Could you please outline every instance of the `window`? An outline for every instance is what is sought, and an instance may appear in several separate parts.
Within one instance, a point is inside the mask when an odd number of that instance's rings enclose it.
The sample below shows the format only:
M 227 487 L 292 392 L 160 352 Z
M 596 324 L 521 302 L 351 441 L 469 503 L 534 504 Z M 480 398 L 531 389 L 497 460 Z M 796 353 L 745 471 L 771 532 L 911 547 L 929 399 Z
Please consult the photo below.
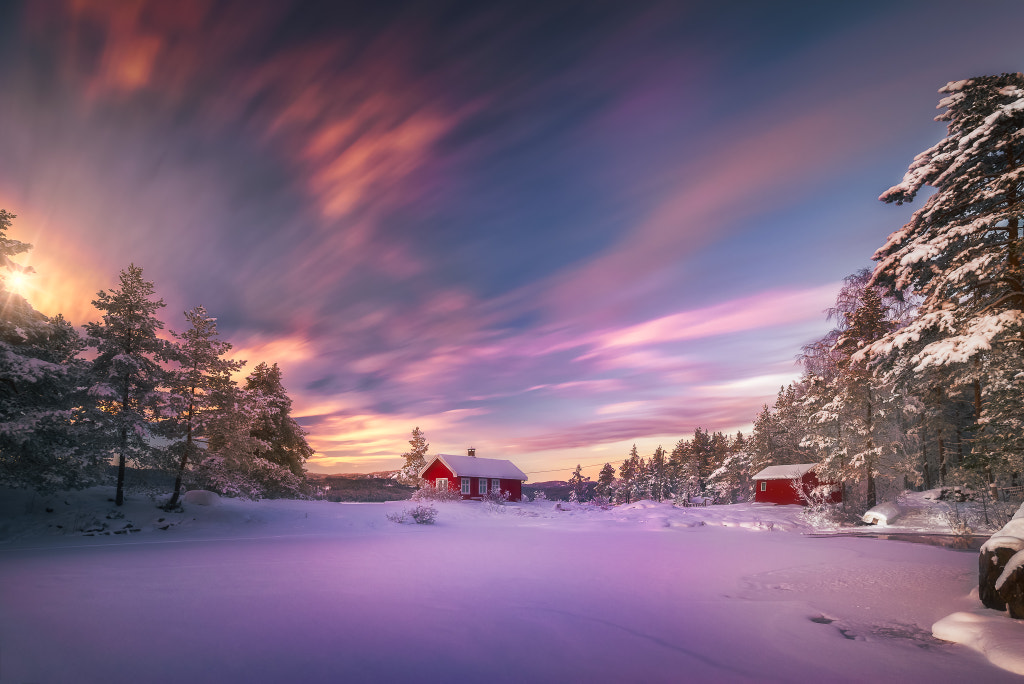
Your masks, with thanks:
M 461 493 L 464 495 L 470 495 L 470 478 L 464 476 L 461 480 Z
M 764 492 L 765 490 L 766 492 L 766 481 L 762 480 L 760 483 L 760 491 Z
M 491 478 L 491 488 L 492 492 L 499 494 L 501 490 L 500 487 L 501 481 L 497 478 Z
M 448 478 L 437 478 L 435 482 L 437 490 L 442 491 L 446 491 L 448 488 Z
M 479 490 L 480 495 L 487 495 L 487 478 L 479 478 L 478 484 Z

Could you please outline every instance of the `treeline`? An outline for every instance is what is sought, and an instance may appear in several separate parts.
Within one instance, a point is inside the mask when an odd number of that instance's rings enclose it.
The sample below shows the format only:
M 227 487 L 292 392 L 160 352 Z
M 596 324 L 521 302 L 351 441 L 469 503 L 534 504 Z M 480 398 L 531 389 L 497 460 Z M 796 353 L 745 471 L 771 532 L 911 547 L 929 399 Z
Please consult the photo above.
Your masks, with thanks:
M 1019 486 L 1024 460 L 1024 74 L 1013 73 L 948 83 L 942 90 L 940 121 L 948 122 L 947 137 L 916 157 L 902 181 L 878 198 L 886 203 L 909 203 L 925 185 L 935 190 L 923 207 L 874 254 L 876 267 L 848 276 L 828 317 L 835 325 L 827 335 L 805 346 L 799 356 L 804 371 L 800 380 L 782 388 L 772 406 L 766 406 L 757 416 L 751 438 L 726 449 L 724 437 L 708 462 L 720 466 L 704 479 L 699 473 L 703 457 L 691 458 L 684 493 L 696 488 L 719 499 L 721 491 L 734 500 L 749 489 L 745 478 L 765 465 L 817 462 L 823 475 L 844 483 L 844 501 L 866 508 L 905 489 L 960 484 L 991 491 L 998 485 Z M 663 476 L 664 455 L 656 452 L 647 462 L 632 455 L 621 465 L 618 482 L 610 465 L 602 472 L 603 490 L 619 497 L 658 496 L 666 485 L 673 493 L 680 462 L 670 456 Z
M 920 210 L 875 253 L 876 268 L 848 277 L 830 314 L 837 325 L 827 336 L 804 347 L 802 380 L 782 390 L 772 407 L 766 407 L 757 418 L 754 441 L 771 462 L 818 461 L 824 471 L 848 484 L 848 496 L 868 507 L 904 488 L 964 483 L 979 489 L 1018 484 L 1024 458 L 1024 142 L 1024 74 L 1013 73 L 948 83 L 942 90 L 940 121 L 948 121 L 947 137 L 915 158 L 902 182 L 881 195 L 883 203 L 909 203 L 925 185 L 936 190 Z
M 32 271 L 12 260 L 32 246 L 6 237 L 15 216 L 0 209 L 0 486 L 52 491 L 85 487 L 107 482 L 110 463 L 116 463 L 116 503 L 121 506 L 130 468 L 174 474 L 174 483 L 165 506 L 176 506 L 183 487 L 210 489 L 233 497 L 300 496 L 305 494 L 304 463 L 313 452 L 291 414 L 291 400 L 283 386 L 279 366 L 260 363 L 240 385 L 232 376 L 246 363 L 226 357 L 232 345 L 219 337 L 216 322 L 201 305 L 185 313 L 188 329 L 171 333 L 172 341 L 158 336 L 165 324 L 156 316 L 164 304 L 139 267 L 131 264 L 119 274 L 119 287 L 99 292 L 94 302 L 100 320 L 84 325 L 84 337 L 60 315 L 48 317 L 33 309 L 23 296 L 9 288 L 8 278 Z
M 642 457 L 634 444 L 627 457 L 617 469 L 609 463 L 604 464 L 598 476 L 594 490 L 597 496 L 614 503 L 627 503 L 643 499 L 684 501 L 697 497 L 708 497 L 720 503 L 735 503 L 749 500 L 753 497 L 752 475 L 764 466 L 755 459 L 748 440 L 740 431 L 732 438 L 720 432 L 711 433 L 698 427 L 691 438 L 680 439 L 669 453 L 659 445 L 649 457 Z M 579 465 L 568 481 L 575 500 L 586 500 L 589 478 L 582 475 Z

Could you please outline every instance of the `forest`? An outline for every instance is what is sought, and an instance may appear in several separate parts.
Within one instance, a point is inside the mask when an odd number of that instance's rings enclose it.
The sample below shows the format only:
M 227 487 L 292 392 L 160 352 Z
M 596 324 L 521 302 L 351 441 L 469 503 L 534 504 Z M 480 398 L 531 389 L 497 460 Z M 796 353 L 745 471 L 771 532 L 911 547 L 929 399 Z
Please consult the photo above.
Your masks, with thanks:
M 946 137 L 914 159 L 902 181 L 881 195 L 882 203 L 908 204 L 927 186 L 934 191 L 919 210 L 873 254 L 876 266 L 848 276 L 826 316 L 834 328 L 799 351 L 801 378 L 779 390 L 776 400 L 757 414 L 750 437 L 711 434 L 699 428 L 667 453 L 660 447 L 646 460 L 633 450 L 617 471 L 607 463 L 599 476 L 598 492 L 618 500 L 702 495 L 727 503 L 752 498 L 751 476 L 767 465 L 818 463 L 822 474 L 843 484 L 846 503 L 862 510 L 906 490 L 958 485 L 992 493 L 996 486 L 1019 486 L 1024 447 L 1024 269 L 1024 74 L 1015 73 L 951 82 L 941 89 L 939 121 L 948 122 Z
M 168 475 L 165 508 L 177 507 L 183 487 L 208 489 L 227 495 L 253 498 L 305 495 L 304 463 L 312 453 L 301 428 L 290 415 L 291 405 L 278 364 L 259 363 L 240 384 L 235 376 L 246 363 L 228 357 L 232 345 L 219 337 L 216 320 L 200 305 L 184 313 L 188 329 L 170 332 L 171 340 L 158 336 L 165 324 L 156 315 L 164 305 L 140 267 L 131 264 L 120 273 L 118 287 L 100 291 L 93 302 L 99 320 L 84 325 L 84 336 L 60 315 L 48 317 L 35 310 L 8 282 L 31 271 L 12 260 L 32 247 L 7 235 L 16 216 L 0 209 L 0 259 L 7 275 L 0 284 L 0 486 L 34 489 L 42 493 L 116 482 L 115 504 L 123 505 L 126 488 L 149 490 L 154 497 L 152 472 Z

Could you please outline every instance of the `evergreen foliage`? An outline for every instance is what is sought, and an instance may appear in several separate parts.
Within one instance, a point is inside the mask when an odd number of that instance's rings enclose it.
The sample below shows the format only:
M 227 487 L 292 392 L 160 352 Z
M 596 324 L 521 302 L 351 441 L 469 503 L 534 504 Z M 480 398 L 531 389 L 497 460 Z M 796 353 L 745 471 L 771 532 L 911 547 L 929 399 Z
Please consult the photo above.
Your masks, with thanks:
M 97 411 L 92 413 L 99 429 L 96 449 L 110 448 L 117 457 L 118 467 L 115 504 L 123 505 L 126 466 L 129 461 L 139 466 L 159 466 L 154 457 L 155 423 L 163 414 L 167 396 L 159 391 L 165 380 L 165 372 L 160 363 L 169 357 L 170 345 L 156 335 L 165 326 L 156 316 L 156 312 L 165 305 L 162 299 L 155 299 L 153 283 L 144 279 L 142 269 L 131 263 L 119 276 L 120 288 L 99 292 L 93 304 L 102 314 L 102 321 L 87 323 L 88 345 L 96 349 L 96 357 L 91 363 L 89 394 L 96 402 Z
M 581 470 L 581 465 L 578 464 L 574 472 L 568 481 L 569 486 L 571 490 L 570 501 L 579 502 L 585 501 L 587 497 L 587 484 L 590 480 L 590 476 L 583 476 Z
M 51 319 L 34 310 L 22 295 L 8 288 L 7 273 L 27 274 L 33 271 L 16 263 L 12 258 L 29 250 L 31 245 L 6 237 L 15 216 L 0 208 L 0 485 L 49 491 L 90 486 L 102 476 L 102 457 L 82 447 L 83 440 L 90 430 L 90 424 L 82 409 L 85 364 L 77 357 L 84 343 L 73 327 L 59 315 Z
M 429 446 L 422 431 L 417 425 L 412 432 L 412 439 L 409 440 L 410 450 L 402 455 L 406 462 L 399 471 L 398 480 L 404 484 L 418 485 L 420 480 L 419 473 L 427 464 L 426 456 Z
M 277 364 L 269 366 L 264 362 L 256 366 L 246 380 L 245 386 L 256 420 L 251 432 L 260 445 L 256 453 L 257 457 L 287 469 L 294 475 L 301 478 L 304 473 L 304 463 L 314 453 L 305 440 L 306 433 L 290 416 L 292 402 L 282 384 L 282 373 Z
M 168 388 L 173 398 L 174 424 L 178 439 L 170 451 L 178 456 L 175 472 L 175 482 L 171 496 L 166 505 L 171 508 L 177 505 L 186 469 L 190 463 L 199 462 L 200 442 L 208 437 L 207 427 L 215 420 L 216 414 L 230 410 L 236 384 L 231 375 L 242 368 L 245 362 L 224 358 L 231 348 L 231 344 L 219 338 L 215 318 L 210 317 L 204 307 L 198 306 L 184 314 L 190 328 L 182 333 L 171 332 L 178 342 L 171 352 L 179 367 L 168 374 Z

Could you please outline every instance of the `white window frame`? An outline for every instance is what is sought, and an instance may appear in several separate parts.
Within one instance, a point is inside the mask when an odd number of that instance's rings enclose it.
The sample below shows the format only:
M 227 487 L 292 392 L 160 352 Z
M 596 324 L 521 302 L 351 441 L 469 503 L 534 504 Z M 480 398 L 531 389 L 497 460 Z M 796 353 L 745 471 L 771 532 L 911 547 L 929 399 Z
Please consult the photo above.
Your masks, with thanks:
M 765 493 L 766 489 L 766 480 L 762 480 L 760 483 L 760 491 Z
M 501 489 L 501 482 L 500 478 L 491 478 L 491 491 L 495 493 L 500 495 Z
M 461 495 L 470 495 L 470 477 L 461 477 Z
M 482 496 L 487 495 L 487 478 L 478 478 L 478 493 Z
M 435 485 L 437 490 L 442 491 L 446 491 L 449 486 L 448 482 L 448 478 L 442 478 L 438 477 L 435 481 Z

